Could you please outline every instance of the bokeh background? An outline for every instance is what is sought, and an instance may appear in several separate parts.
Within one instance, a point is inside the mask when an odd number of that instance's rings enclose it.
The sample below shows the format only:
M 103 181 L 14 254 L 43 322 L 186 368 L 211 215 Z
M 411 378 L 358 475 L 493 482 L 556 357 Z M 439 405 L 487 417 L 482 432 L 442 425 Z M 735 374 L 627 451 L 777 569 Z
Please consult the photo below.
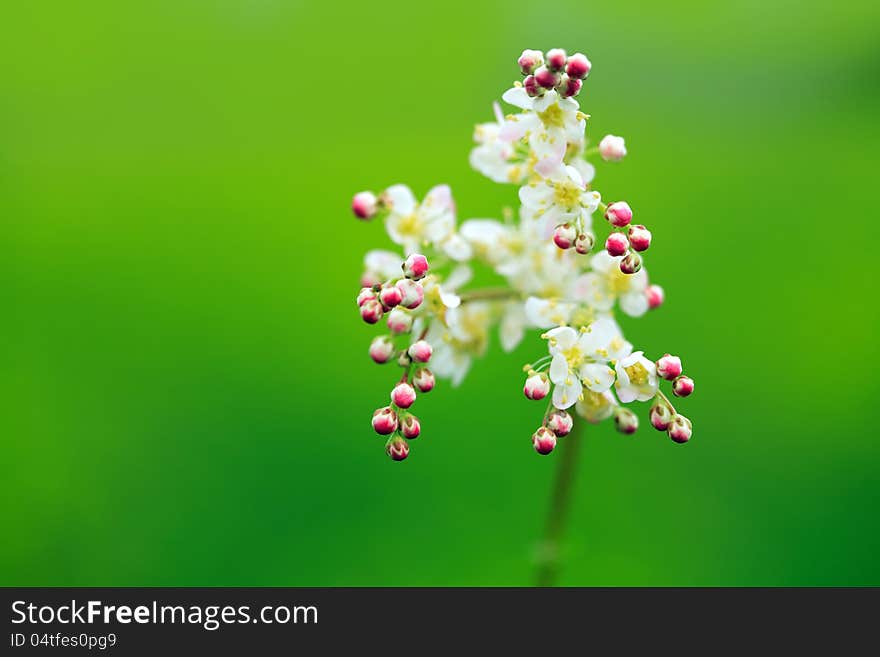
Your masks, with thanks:
M 624 325 L 631 339 L 652 353 L 681 353 L 698 390 L 681 408 L 695 421 L 695 437 L 681 448 L 648 428 L 624 438 L 607 425 L 589 430 L 581 457 L 560 582 L 573 585 L 880 585 L 878 501 L 878 297 L 873 262 L 880 93 L 880 6 L 877 2 L 698 2 L 412 3 L 151 0 L 123 2 L 5 3 L 0 11 L 0 505 L 0 585 L 529 585 L 557 458 L 536 456 L 528 441 L 542 411 L 522 397 L 520 366 L 543 347 L 536 335 L 510 356 L 494 346 L 457 390 L 444 385 L 418 402 L 424 430 L 407 463 L 390 463 L 368 423 L 373 409 L 384 402 L 393 373 L 370 363 L 365 350 L 374 331 L 359 320 L 353 304 L 364 250 L 389 244 L 380 225 L 355 222 L 348 212 L 352 192 L 407 181 L 420 196 L 436 182 L 451 183 L 462 218 L 497 215 L 516 199 L 515 188 L 495 185 L 467 167 L 473 123 L 491 119 L 490 105 L 517 76 L 515 59 L 524 47 L 584 50 L 595 64 L 581 97 L 595 139 L 609 132 L 625 135 L 631 155 L 620 165 L 600 165 L 596 186 L 608 197 L 626 197 L 657 236 L 647 267 L 669 293 L 663 310 Z

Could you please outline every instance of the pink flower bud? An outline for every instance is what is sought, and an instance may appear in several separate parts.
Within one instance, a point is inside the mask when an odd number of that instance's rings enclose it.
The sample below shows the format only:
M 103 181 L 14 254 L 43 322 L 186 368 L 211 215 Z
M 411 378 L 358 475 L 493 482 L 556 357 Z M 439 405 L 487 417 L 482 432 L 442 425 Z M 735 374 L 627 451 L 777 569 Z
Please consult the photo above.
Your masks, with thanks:
M 568 58 L 566 69 L 566 73 L 572 78 L 582 80 L 588 75 L 591 69 L 591 63 L 587 57 L 581 53 L 576 53 Z
M 358 295 L 357 299 L 358 307 L 362 306 L 366 301 L 372 300 L 376 300 L 377 298 L 376 292 L 370 287 L 363 287 Z
M 626 226 L 631 222 L 633 215 L 632 210 L 626 201 L 618 201 L 608 205 L 605 213 L 605 217 L 613 226 L 621 228 Z
M 657 403 L 650 409 L 650 421 L 653 427 L 659 431 L 666 431 L 672 419 L 673 415 L 669 407 L 664 403 Z
M 600 154 L 605 161 L 620 161 L 627 153 L 624 138 L 612 135 L 607 135 L 599 142 L 599 148 Z
M 638 429 L 639 423 L 638 418 L 633 412 L 626 408 L 621 407 L 616 410 L 614 419 L 617 430 L 621 433 L 626 434 L 632 434 Z
M 572 247 L 577 237 L 577 232 L 575 228 L 572 224 L 567 223 L 556 226 L 553 235 L 553 242 L 561 249 L 568 249 Z
M 426 363 L 430 360 L 433 350 L 432 346 L 426 340 L 418 340 L 409 347 L 408 352 L 413 361 L 422 363 Z
M 381 319 L 384 313 L 383 307 L 379 301 L 375 299 L 371 299 L 365 301 L 360 307 L 360 313 L 363 320 L 369 324 L 375 324 Z
M 369 355 L 376 363 L 383 364 L 388 362 L 392 357 L 396 350 L 392 341 L 386 336 L 377 336 L 371 343 L 369 350 Z
M 526 397 L 533 400 L 540 400 L 546 397 L 550 390 L 550 383 L 549 379 L 545 373 L 537 373 L 530 376 L 526 379 L 523 391 Z
M 656 369 L 658 375 L 667 380 L 673 380 L 682 373 L 682 365 L 679 357 L 666 354 L 656 361 Z
M 555 48 L 548 51 L 546 59 L 547 67 L 554 72 L 560 72 L 565 68 L 567 57 L 566 52 L 562 49 Z
M 361 277 L 360 281 L 360 285 L 363 287 L 371 288 L 375 286 L 381 285 L 382 281 L 379 275 L 374 272 L 366 271 Z
M 564 99 L 578 95 L 582 87 L 582 81 L 563 74 L 557 88 L 560 94 Z
M 613 256 L 621 256 L 625 254 L 629 247 L 628 239 L 622 233 L 612 232 L 606 240 L 605 247 L 608 253 Z
M 542 51 L 526 49 L 522 53 L 517 62 L 523 75 L 531 75 L 539 67 L 543 64 L 543 55 Z
M 549 90 L 554 88 L 558 83 L 560 79 L 559 74 L 551 71 L 546 67 L 542 66 L 535 71 L 534 76 L 537 83 L 542 87 Z
M 398 407 L 404 409 L 409 408 L 416 401 L 416 393 L 413 387 L 407 383 L 401 382 L 395 386 L 391 393 L 391 401 Z
M 402 293 L 403 297 L 400 303 L 403 307 L 410 309 L 415 309 L 423 302 L 424 294 L 422 286 L 418 283 L 410 279 L 404 278 L 397 282 L 397 286 Z
M 379 294 L 379 299 L 385 309 L 390 309 L 398 305 L 403 299 L 403 294 L 399 288 L 395 285 L 389 285 L 381 290 Z
M 374 412 L 372 420 L 372 425 L 375 431 L 381 435 L 387 435 L 393 433 L 398 427 L 398 416 L 390 406 L 385 407 L 378 409 Z
M 630 252 L 620 261 L 619 266 L 620 271 L 625 274 L 633 274 L 639 271 L 642 265 L 641 257 L 636 252 Z
M 429 267 L 427 259 L 424 255 L 418 254 L 411 254 L 406 259 L 402 266 L 403 272 L 406 278 L 416 280 L 420 280 L 427 274 Z
M 645 293 L 648 300 L 649 309 L 654 309 L 662 305 L 665 297 L 664 292 L 662 287 L 655 284 L 647 286 Z
M 563 437 L 569 434 L 573 427 L 573 420 L 570 414 L 565 411 L 555 410 L 548 416 L 545 426 L 559 437 Z
M 631 225 L 628 234 L 630 243 L 633 249 L 640 252 L 647 250 L 651 244 L 652 234 L 644 225 Z
M 352 210 L 356 217 L 364 220 L 368 220 L 375 216 L 377 209 L 378 198 L 371 192 L 365 191 L 354 195 L 352 202 Z
M 413 375 L 413 383 L 419 392 L 426 393 L 432 390 L 435 386 L 435 378 L 432 372 L 426 368 L 418 368 Z
M 407 333 L 412 330 L 413 319 L 410 314 L 398 307 L 396 307 L 388 314 L 387 325 L 393 334 L 400 334 Z
M 557 441 L 557 435 L 545 427 L 540 427 L 532 436 L 532 440 L 534 448 L 539 454 L 546 455 L 550 453 L 555 449 Z
M 590 232 L 579 234 L 575 241 L 575 249 L 578 254 L 585 255 L 591 252 L 595 243 L 595 236 Z
M 523 86 L 526 92 L 529 97 L 537 97 L 543 94 L 543 90 L 538 84 L 537 80 L 533 75 L 529 75 L 523 82 Z
M 420 433 L 420 423 L 417 417 L 411 414 L 406 414 L 401 422 L 400 427 L 401 434 L 406 438 L 410 440 L 417 438 Z
M 692 424 L 689 419 L 682 415 L 676 414 L 672 418 L 667 430 L 669 437 L 675 442 L 680 444 L 685 443 L 691 438 L 692 432 Z
M 689 377 L 683 375 L 678 377 L 673 381 L 672 390 L 673 394 L 678 397 L 686 397 L 693 393 L 694 387 L 694 381 Z
M 409 451 L 409 446 L 406 441 L 399 437 L 395 437 L 386 444 L 386 453 L 393 461 L 403 461 L 408 457 Z

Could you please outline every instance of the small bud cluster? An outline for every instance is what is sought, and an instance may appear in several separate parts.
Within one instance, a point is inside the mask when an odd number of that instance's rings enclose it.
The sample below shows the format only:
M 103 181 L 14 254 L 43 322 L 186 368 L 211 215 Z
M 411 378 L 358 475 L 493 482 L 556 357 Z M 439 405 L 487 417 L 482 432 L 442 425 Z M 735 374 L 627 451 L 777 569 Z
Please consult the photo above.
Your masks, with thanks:
M 565 436 L 570 433 L 573 427 L 573 419 L 566 411 L 554 410 L 545 415 L 542 425 L 532 435 L 532 444 L 536 452 L 542 455 L 546 455 L 552 452 L 555 448 L 557 444 L 557 439 Z
M 653 427 L 659 431 L 665 431 L 674 442 L 681 444 L 689 441 L 692 434 L 692 422 L 686 417 L 676 412 L 675 408 L 667 397 L 658 391 L 658 395 L 655 399 L 650 411 L 650 420 Z M 672 393 L 677 397 L 687 397 L 693 392 L 694 384 L 692 379 L 684 375 L 680 357 L 666 354 L 656 361 L 656 370 L 659 377 L 672 383 Z
M 647 250 L 651 244 L 652 234 L 643 224 L 631 224 L 633 217 L 632 209 L 626 201 L 617 201 L 606 206 L 604 216 L 608 223 L 612 227 L 612 231 L 606 240 L 605 249 L 612 256 L 623 256 L 618 265 L 621 272 L 625 274 L 634 274 L 642 268 L 642 259 L 639 253 Z
M 545 54 L 537 50 L 524 50 L 517 63 L 524 78 L 523 86 L 530 97 L 542 97 L 547 91 L 554 90 L 564 99 L 579 95 L 583 82 L 591 70 L 591 63 L 585 55 L 578 53 L 568 56 L 564 50 L 555 47 Z
M 432 345 L 421 336 L 406 347 L 399 347 L 399 338 L 411 332 L 415 320 L 410 311 L 421 306 L 424 296 L 420 280 L 426 276 L 429 268 L 427 259 L 422 254 L 412 254 L 407 257 L 402 266 L 404 277 L 398 280 L 363 288 L 357 298 L 362 317 L 367 323 L 374 324 L 387 312 L 387 325 L 392 335 L 381 335 L 374 338 L 369 346 L 369 354 L 374 363 L 383 364 L 396 359 L 399 365 L 405 369 L 404 374 L 391 391 L 390 398 L 391 404 L 376 410 L 372 418 L 372 426 L 377 433 L 388 437 L 386 444 L 386 453 L 395 461 L 405 460 L 410 452 L 407 441 L 417 438 L 421 431 L 419 419 L 408 411 L 416 401 L 417 392 L 426 393 L 434 388 L 435 380 L 433 373 L 426 366 L 433 354 Z

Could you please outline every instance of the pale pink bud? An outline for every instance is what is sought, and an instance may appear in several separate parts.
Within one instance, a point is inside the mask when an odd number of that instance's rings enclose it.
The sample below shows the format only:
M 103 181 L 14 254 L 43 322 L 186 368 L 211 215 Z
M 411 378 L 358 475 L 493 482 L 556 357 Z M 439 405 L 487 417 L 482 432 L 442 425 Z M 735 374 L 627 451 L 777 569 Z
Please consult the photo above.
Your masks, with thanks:
M 692 432 L 692 424 L 689 419 L 682 415 L 676 414 L 673 417 L 668 427 L 667 432 L 670 438 L 675 442 L 680 444 L 685 443 L 691 438 Z
M 668 406 L 664 403 L 657 403 L 650 409 L 650 421 L 653 427 L 659 431 L 666 431 L 668 428 L 673 416 L 672 412 Z
M 376 300 L 377 298 L 376 292 L 370 287 L 363 287 L 358 295 L 357 300 L 358 306 L 362 306 L 366 301 L 372 300 Z
M 567 75 L 563 74 L 560 82 L 558 85 L 558 91 L 563 98 L 569 98 L 578 95 L 582 87 L 582 81 L 578 79 L 568 77 Z
M 386 310 L 392 308 L 398 305 L 403 299 L 403 294 L 399 288 L 395 285 L 389 285 L 381 290 L 379 294 L 379 299 Z
M 595 244 L 595 237 L 591 232 L 579 234 L 575 241 L 575 249 L 578 254 L 585 255 L 591 252 Z
M 555 48 L 547 52 L 546 62 L 547 66 L 551 71 L 556 72 L 562 71 L 565 67 L 567 58 L 566 52 L 563 49 Z
M 629 247 L 629 243 L 627 237 L 621 233 L 617 232 L 612 232 L 606 240 L 605 247 L 608 253 L 613 256 L 621 256 L 625 254 Z
M 404 461 L 408 456 L 410 448 L 406 441 L 399 437 L 395 437 L 386 444 L 386 453 L 393 461 Z
M 377 336 L 371 343 L 369 350 L 369 355 L 376 363 L 383 364 L 389 361 L 396 351 L 394 344 L 387 336 Z
M 600 154 L 605 161 L 618 161 L 622 159 L 626 156 L 627 152 L 624 139 L 622 137 L 611 135 L 607 135 L 599 142 L 599 148 Z
M 375 286 L 381 285 L 382 280 L 378 274 L 370 271 L 365 271 L 360 280 L 360 285 L 363 287 L 371 288 Z
M 433 350 L 432 346 L 426 340 L 418 340 L 409 347 L 408 352 L 413 361 L 422 363 L 426 363 L 430 360 Z
M 673 381 L 672 390 L 673 394 L 678 397 L 686 397 L 693 393 L 694 387 L 694 381 L 689 377 L 683 375 L 678 377 Z
M 375 431 L 382 435 L 387 435 L 393 433 L 398 427 L 398 416 L 390 406 L 385 407 L 378 409 L 374 412 L 372 420 L 372 425 Z
M 542 51 L 526 49 L 522 53 L 517 62 L 523 75 L 531 75 L 539 67 L 543 64 L 543 55 Z
M 546 67 L 542 66 L 535 71 L 534 76 L 537 84 L 546 89 L 553 89 L 558 83 L 560 78 L 559 74 L 551 71 Z
M 576 53 L 569 57 L 566 66 L 566 73 L 572 78 L 582 80 L 588 75 L 591 69 L 591 63 L 587 57 L 581 53 Z
M 421 393 L 426 393 L 432 390 L 435 386 L 435 378 L 432 372 L 426 368 L 418 368 L 413 375 L 413 384 Z
M 553 234 L 553 242 L 561 249 L 568 249 L 572 247 L 577 237 L 577 230 L 569 223 L 557 225 Z
M 673 380 L 682 373 L 682 366 L 680 358 L 669 354 L 666 354 L 656 361 L 656 369 L 658 375 L 667 380 Z
M 391 401 L 398 407 L 404 409 L 409 408 L 416 401 L 416 393 L 413 387 L 407 383 L 401 382 L 395 386 L 391 393 Z
M 523 81 L 523 86 L 526 92 L 529 97 L 537 97 L 543 94 L 543 89 L 539 85 L 534 75 L 530 75 Z
M 651 244 L 652 234 L 644 225 L 631 225 L 628 234 L 630 243 L 633 249 L 640 252 L 647 250 Z
M 662 305 L 665 297 L 663 288 L 655 284 L 647 286 L 645 293 L 648 300 L 649 309 L 654 309 Z
M 402 266 L 403 272 L 406 278 L 416 280 L 420 280 L 427 274 L 429 267 L 427 259 L 424 255 L 418 254 L 411 254 L 406 259 Z
M 573 420 L 570 414 L 565 411 L 555 410 L 547 417 L 546 426 L 559 437 L 563 437 L 569 434 L 573 427 Z
M 618 431 L 624 434 L 632 434 L 638 429 L 639 423 L 638 418 L 633 412 L 626 408 L 621 407 L 616 410 L 614 418 L 615 424 Z
M 417 417 L 408 413 L 401 422 L 400 429 L 402 435 L 406 438 L 410 440 L 417 438 L 420 433 L 420 423 Z
M 378 198 L 371 192 L 365 191 L 354 195 L 352 202 L 352 209 L 355 216 L 361 219 L 368 220 L 375 216 L 377 209 Z
M 412 329 L 413 319 L 411 315 L 399 307 L 396 307 L 388 314 L 387 325 L 390 331 L 395 334 L 401 334 L 409 332 Z
M 642 263 L 641 257 L 636 252 L 630 252 L 620 261 L 619 266 L 620 271 L 625 274 L 633 274 L 637 272 L 641 269 Z
M 537 373 L 530 376 L 526 379 L 523 391 L 526 397 L 533 400 L 540 400 L 546 397 L 550 390 L 550 383 L 549 379 L 545 373 Z
M 424 294 L 422 286 L 418 283 L 410 279 L 404 278 L 397 282 L 397 286 L 402 293 L 403 297 L 400 303 L 403 307 L 410 309 L 416 308 L 423 302 Z
M 381 303 L 375 299 L 368 299 L 360 307 L 360 313 L 363 320 L 370 324 L 375 324 L 382 318 L 384 311 Z
M 633 215 L 632 210 L 626 201 L 620 201 L 611 203 L 606 207 L 605 217 L 613 226 L 621 228 L 626 226 L 631 222 Z
M 540 427 L 532 436 L 532 440 L 534 448 L 539 454 L 546 455 L 550 453 L 555 449 L 557 441 L 557 435 L 545 427 Z

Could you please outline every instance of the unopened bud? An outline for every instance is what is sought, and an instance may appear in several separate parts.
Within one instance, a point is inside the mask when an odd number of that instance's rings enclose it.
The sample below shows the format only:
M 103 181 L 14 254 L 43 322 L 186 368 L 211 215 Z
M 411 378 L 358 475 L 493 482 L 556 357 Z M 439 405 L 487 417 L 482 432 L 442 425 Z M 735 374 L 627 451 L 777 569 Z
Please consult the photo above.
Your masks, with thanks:
M 633 412 L 626 408 L 621 407 L 616 410 L 614 417 L 615 424 L 618 431 L 624 434 L 632 434 L 638 429 L 639 423 L 638 418 Z
M 675 442 L 680 444 L 685 443 L 691 438 L 692 432 L 692 424 L 689 419 L 682 415 L 676 413 L 673 417 L 668 427 L 667 432 L 670 438 Z
M 543 55 L 542 51 L 526 49 L 522 53 L 517 62 L 523 75 L 531 75 L 539 67 L 543 65 Z
M 387 324 L 390 331 L 395 334 L 400 334 L 407 333 L 412 330 L 413 319 L 412 315 L 399 307 L 394 307 L 388 315 Z
M 618 232 L 612 232 L 606 240 L 605 247 L 608 253 L 612 256 L 621 256 L 627 253 L 629 246 L 629 242 L 626 236 Z
M 386 446 L 386 453 L 393 461 L 403 461 L 408 457 L 409 451 L 409 446 L 406 441 L 399 437 L 396 437 L 389 441 Z
M 565 68 L 567 57 L 566 53 L 563 49 L 555 48 L 547 51 L 546 64 L 549 69 L 554 72 L 560 72 Z
M 523 390 L 526 397 L 533 400 L 540 400 L 546 397 L 550 390 L 550 383 L 549 379 L 545 373 L 537 373 L 527 377 Z
M 683 375 L 678 377 L 673 381 L 672 388 L 673 394 L 678 397 L 686 397 L 693 393 L 694 387 L 694 381 L 689 377 Z
M 662 305 L 664 301 L 665 297 L 664 291 L 662 287 L 653 283 L 647 287 L 645 292 L 648 302 L 649 308 L 654 309 Z
M 398 305 L 403 299 L 403 294 L 399 288 L 395 285 L 390 285 L 386 287 L 383 287 L 379 294 L 379 299 L 385 309 L 390 309 Z
M 378 199 L 372 192 L 364 191 L 354 195 L 352 202 L 352 210 L 356 217 L 365 220 L 369 220 L 375 216 L 377 209 Z
M 369 324 L 375 324 L 382 318 L 384 311 L 381 303 L 376 299 L 371 299 L 365 301 L 360 307 L 360 313 L 363 320 Z
M 407 368 L 411 366 L 412 360 L 406 351 L 401 351 L 398 360 L 398 365 L 403 368 Z
M 408 352 L 413 361 L 421 363 L 426 363 L 430 360 L 433 350 L 432 346 L 426 340 L 418 340 L 409 347 Z
M 546 67 L 542 66 L 537 69 L 534 74 L 535 79 L 538 84 L 545 89 L 553 89 L 558 83 L 560 79 L 560 74 L 551 71 Z
M 669 407 L 664 403 L 657 403 L 650 409 L 650 421 L 653 427 L 659 431 L 666 431 L 672 419 L 673 415 Z
M 376 300 L 377 296 L 376 292 L 370 287 L 363 287 L 359 293 L 357 297 L 357 303 L 359 307 L 363 305 L 366 301 L 372 300 Z
M 682 373 L 682 364 L 680 358 L 669 354 L 666 354 L 656 361 L 656 373 L 664 379 L 672 381 Z
M 543 94 L 543 90 L 537 82 L 536 78 L 532 75 L 528 75 L 523 82 L 523 86 L 526 92 L 529 97 L 537 97 Z
M 420 433 L 420 423 L 417 417 L 411 414 L 406 414 L 403 418 L 400 424 L 400 430 L 402 435 L 406 438 L 410 440 L 417 438 Z
M 533 447 L 539 454 L 546 455 L 550 453 L 555 449 L 557 442 L 556 434 L 545 427 L 540 427 L 532 436 Z
M 566 74 L 562 74 L 560 81 L 557 86 L 558 92 L 563 98 L 567 98 L 575 96 L 579 93 L 582 87 L 582 81 L 578 79 L 572 78 Z
M 577 231 L 573 225 L 569 223 L 557 225 L 553 234 L 553 242 L 561 249 L 568 249 L 572 247 L 578 235 Z
M 630 252 L 620 261 L 619 266 L 620 271 L 625 274 L 633 274 L 637 272 L 641 269 L 642 263 L 641 257 L 636 252 Z
M 402 266 L 403 272 L 406 278 L 415 280 L 419 280 L 427 274 L 429 267 L 427 259 L 424 255 L 418 254 L 411 254 L 406 259 Z
M 607 135 L 599 142 L 599 148 L 600 154 L 605 161 L 618 161 L 627 155 L 624 138 L 612 135 Z
M 565 411 L 559 410 L 554 410 L 548 417 L 546 423 L 546 427 L 556 434 L 557 437 L 563 437 L 569 434 L 573 427 L 573 420 L 570 414 Z
M 395 386 L 390 395 L 392 402 L 398 407 L 404 409 L 409 408 L 416 401 L 416 393 L 413 387 L 407 383 L 401 382 Z
M 435 378 L 432 372 L 426 368 L 418 368 L 413 375 L 413 384 L 421 393 L 426 393 L 432 390 L 435 386 Z
M 595 236 L 589 232 L 579 234 L 575 241 L 575 249 L 578 254 L 585 255 L 591 252 L 595 244 Z
M 416 308 L 423 302 L 424 296 L 422 285 L 410 279 L 404 278 L 397 282 L 397 286 L 402 293 L 403 297 L 400 303 L 403 307 L 410 309 Z
M 630 243 L 633 249 L 640 252 L 647 250 L 651 244 L 652 234 L 644 225 L 632 225 L 629 229 L 628 235 Z
M 382 364 L 386 363 L 391 359 L 395 352 L 395 346 L 391 340 L 386 336 L 377 336 L 371 343 L 369 350 L 370 357 L 377 363 Z
M 633 215 L 631 208 L 626 201 L 620 201 L 609 204 L 606 209 L 605 217 L 613 226 L 621 228 L 626 226 L 631 222 Z
M 374 412 L 372 420 L 372 425 L 375 431 L 382 435 L 387 435 L 392 433 L 398 428 L 398 418 L 396 412 L 389 406 L 378 409 Z
M 566 66 L 566 73 L 572 78 L 582 80 L 588 75 L 591 69 L 591 63 L 587 57 L 581 53 L 576 53 L 569 57 Z

